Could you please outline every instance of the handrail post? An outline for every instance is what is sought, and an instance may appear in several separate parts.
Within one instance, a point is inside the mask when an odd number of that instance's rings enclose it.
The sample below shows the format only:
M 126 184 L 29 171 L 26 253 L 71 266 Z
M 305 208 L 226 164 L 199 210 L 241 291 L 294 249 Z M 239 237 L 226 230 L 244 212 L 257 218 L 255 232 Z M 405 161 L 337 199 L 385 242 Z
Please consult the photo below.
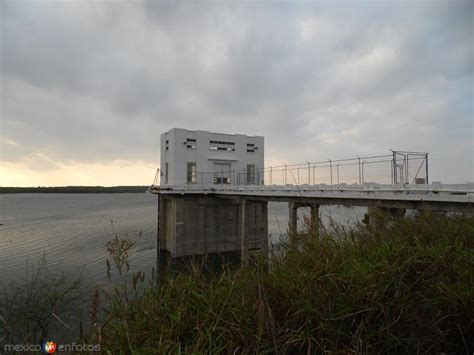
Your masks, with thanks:
M 308 168 L 308 185 L 312 184 L 311 183 L 311 175 L 310 164 L 311 163 L 307 162 Z
M 362 182 L 361 175 L 361 160 L 359 156 L 357 155 L 356 155 L 358 160 L 358 164 L 359 176 L 359 184 L 363 183 Z
M 429 184 L 429 179 L 428 172 L 429 174 L 428 163 L 428 153 L 426 153 L 425 159 L 426 175 L 426 184 Z
M 331 185 L 333 185 L 333 181 L 332 166 L 332 162 L 329 158 L 328 160 L 330 164 L 330 181 Z
M 364 183 L 364 167 L 365 161 L 363 161 L 362 164 L 362 183 Z

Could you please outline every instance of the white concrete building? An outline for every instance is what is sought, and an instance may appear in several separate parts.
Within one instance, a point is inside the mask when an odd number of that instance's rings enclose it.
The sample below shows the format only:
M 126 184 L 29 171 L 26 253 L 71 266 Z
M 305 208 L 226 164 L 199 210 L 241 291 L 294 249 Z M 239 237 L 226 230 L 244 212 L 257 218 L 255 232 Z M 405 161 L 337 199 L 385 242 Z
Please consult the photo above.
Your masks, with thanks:
M 224 134 L 205 131 L 191 131 L 184 129 L 174 128 L 161 135 L 161 185 L 206 184 L 263 184 L 264 178 L 264 136 L 249 136 L 241 134 Z

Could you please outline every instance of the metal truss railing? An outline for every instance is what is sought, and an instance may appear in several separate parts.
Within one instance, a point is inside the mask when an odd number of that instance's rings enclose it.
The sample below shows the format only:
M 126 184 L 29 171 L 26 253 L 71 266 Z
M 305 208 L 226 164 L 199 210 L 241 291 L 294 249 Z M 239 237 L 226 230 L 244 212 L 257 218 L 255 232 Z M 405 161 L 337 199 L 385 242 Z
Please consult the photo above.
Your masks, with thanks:
M 331 159 L 293 164 L 284 164 L 257 169 L 247 170 L 195 171 L 189 173 L 184 184 L 195 185 L 230 185 L 234 186 L 257 185 L 313 185 L 322 184 L 333 185 L 356 184 L 362 185 L 368 182 L 373 182 L 389 184 L 428 184 L 428 153 L 392 151 L 392 154 L 365 156 L 356 156 L 351 158 L 337 159 Z M 158 168 L 153 185 L 166 185 L 166 181 L 162 181 L 164 175 Z

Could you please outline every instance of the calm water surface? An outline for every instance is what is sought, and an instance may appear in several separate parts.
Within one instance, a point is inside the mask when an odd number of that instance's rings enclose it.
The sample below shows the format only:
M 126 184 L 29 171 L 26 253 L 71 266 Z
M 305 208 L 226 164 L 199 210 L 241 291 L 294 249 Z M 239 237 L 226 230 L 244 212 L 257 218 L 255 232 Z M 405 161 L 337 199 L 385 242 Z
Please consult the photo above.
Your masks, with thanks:
M 85 277 L 100 284 L 107 283 L 106 266 L 107 253 L 106 244 L 115 234 L 126 235 L 136 242 L 130 256 L 131 271 L 143 271 L 150 273 L 156 262 L 156 208 L 157 196 L 146 193 L 132 193 L 128 194 L 0 194 L 0 240 L 0 283 L 14 280 L 24 277 L 28 265 L 35 265 L 38 259 L 44 255 L 50 267 L 60 268 L 66 271 L 82 271 Z M 285 240 L 288 220 L 287 204 L 283 203 L 270 203 L 268 213 L 270 241 L 277 244 L 280 239 Z M 347 225 L 362 219 L 366 209 L 341 207 L 321 207 L 320 212 L 323 224 L 327 225 L 330 218 L 339 223 Z

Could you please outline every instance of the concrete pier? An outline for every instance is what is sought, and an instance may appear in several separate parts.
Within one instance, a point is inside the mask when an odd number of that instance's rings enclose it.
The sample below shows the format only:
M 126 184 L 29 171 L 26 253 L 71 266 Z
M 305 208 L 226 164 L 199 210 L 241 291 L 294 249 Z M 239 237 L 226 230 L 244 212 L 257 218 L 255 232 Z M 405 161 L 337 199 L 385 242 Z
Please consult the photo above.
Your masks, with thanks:
M 369 206 L 367 211 L 368 225 L 373 228 L 381 227 L 385 223 L 387 223 L 394 219 L 399 218 L 403 218 L 406 213 L 406 208 L 393 208 L 374 206 Z
M 313 235 L 318 234 L 319 230 L 319 204 L 314 203 L 288 202 L 289 216 L 289 229 L 288 227 L 290 233 L 297 233 L 297 229 L 298 221 L 297 212 L 298 208 L 302 207 L 306 207 L 310 208 L 310 230 Z
M 267 205 L 269 201 L 284 202 L 288 203 L 289 213 L 289 232 L 297 232 L 297 210 L 301 207 L 311 207 L 310 227 L 313 235 L 319 233 L 319 205 L 368 206 L 369 225 L 375 227 L 379 224 L 404 215 L 407 209 L 437 212 L 474 213 L 474 189 L 472 184 L 451 185 L 441 188 L 436 185 L 409 185 L 405 186 L 372 184 L 341 187 L 318 185 L 300 187 L 286 186 L 236 186 L 214 185 L 207 186 L 193 185 L 166 187 L 152 186 L 149 191 L 158 195 L 158 229 L 159 271 L 163 272 L 172 262 L 188 262 L 194 259 L 205 259 L 216 265 L 226 262 L 246 262 L 254 256 L 262 256 L 266 259 L 268 255 L 268 216 Z
M 165 269 L 170 262 L 186 263 L 198 256 L 204 256 L 213 263 L 246 261 L 250 257 L 261 255 L 266 258 L 268 254 L 268 230 L 267 201 L 255 201 L 245 198 L 220 198 L 212 196 L 180 195 L 161 195 L 159 211 L 159 222 L 160 256 L 162 260 L 160 266 L 161 270 Z

